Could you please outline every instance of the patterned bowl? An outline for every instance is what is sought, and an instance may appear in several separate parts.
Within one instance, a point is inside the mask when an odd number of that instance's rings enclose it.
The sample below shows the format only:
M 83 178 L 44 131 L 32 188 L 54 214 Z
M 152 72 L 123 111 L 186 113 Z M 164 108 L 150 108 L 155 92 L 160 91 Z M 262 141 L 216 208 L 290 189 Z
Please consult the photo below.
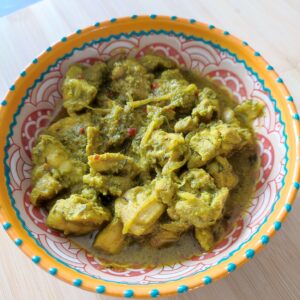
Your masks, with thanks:
M 175 17 L 145 16 L 135 16 L 103 22 L 76 32 L 48 48 L 24 70 L 1 103 L 0 122 L 1 126 L 0 141 L 0 157 L 3 162 L 0 166 L 0 183 L 1 187 L 0 214 L 2 225 L 17 246 L 29 256 L 33 261 L 52 275 L 88 290 L 110 295 L 130 297 L 154 297 L 184 292 L 208 284 L 232 272 L 238 267 L 254 257 L 258 250 L 268 243 L 270 237 L 281 228 L 281 223 L 292 208 L 292 203 L 300 186 L 299 181 L 299 118 L 291 96 L 284 85 L 282 80 L 265 60 L 245 42 L 239 40 L 226 31 L 192 20 L 186 20 Z M 265 115 L 255 122 L 261 160 L 258 185 L 251 206 L 245 215 L 240 217 L 235 227 L 213 251 L 176 264 L 147 269 L 135 268 L 123 270 L 105 268 L 102 263 L 80 246 L 89 244 L 89 239 L 70 240 L 52 231 L 45 226 L 45 210 L 33 208 L 29 202 L 31 160 L 30 151 L 35 140 L 41 130 L 48 125 L 52 115 L 59 110 L 61 101 L 60 86 L 64 75 L 69 65 L 78 62 L 90 63 L 98 59 L 105 60 L 125 53 L 129 56 L 138 57 L 150 50 L 169 56 L 179 64 L 188 68 L 198 70 L 227 86 L 240 102 L 246 98 L 255 98 L 266 103 Z

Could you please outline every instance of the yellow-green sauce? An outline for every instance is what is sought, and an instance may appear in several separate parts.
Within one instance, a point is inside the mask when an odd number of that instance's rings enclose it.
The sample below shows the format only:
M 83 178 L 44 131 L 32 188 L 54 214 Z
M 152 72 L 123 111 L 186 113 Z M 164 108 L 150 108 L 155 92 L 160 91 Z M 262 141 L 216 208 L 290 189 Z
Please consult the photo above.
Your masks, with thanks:
M 147 55 L 140 59 L 121 59 L 95 63 L 91 66 L 76 64 L 71 66 L 67 72 L 62 87 L 64 111 L 40 136 L 32 152 L 33 163 L 31 203 L 36 206 L 46 206 L 49 210 L 46 225 L 67 235 L 82 236 L 98 232 L 92 246 L 89 250 L 111 265 L 125 266 L 130 265 L 153 265 L 174 263 L 212 249 L 225 234 L 249 203 L 254 190 L 258 159 L 256 153 L 256 141 L 251 122 L 262 113 L 263 107 L 258 101 L 247 100 L 239 104 L 225 88 L 216 84 L 212 80 L 180 68 L 170 59 L 153 55 Z

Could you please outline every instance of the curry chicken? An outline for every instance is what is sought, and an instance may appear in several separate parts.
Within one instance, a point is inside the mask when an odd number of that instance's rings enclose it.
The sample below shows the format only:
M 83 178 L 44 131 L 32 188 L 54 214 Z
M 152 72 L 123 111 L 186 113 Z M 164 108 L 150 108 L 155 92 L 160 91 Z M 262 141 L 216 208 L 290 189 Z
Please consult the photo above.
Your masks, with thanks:
M 33 161 L 31 203 L 35 206 L 45 206 L 48 210 L 47 225 L 67 235 L 83 235 L 97 231 L 92 247 L 110 255 L 120 253 L 133 244 L 145 245 L 149 249 L 165 249 L 177 243 L 183 235 L 190 234 L 202 251 L 210 251 L 226 232 L 228 225 L 248 203 L 255 186 L 255 172 L 258 162 L 256 151 L 256 138 L 251 124 L 263 111 L 262 103 L 254 100 L 245 100 L 239 104 L 229 92 L 209 79 L 178 67 L 171 59 L 150 54 L 139 59 L 129 58 L 112 59 L 106 62 L 97 62 L 92 65 L 80 64 L 71 65 L 66 74 L 61 88 L 62 94 L 63 111 L 39 137 L 32 151 Z

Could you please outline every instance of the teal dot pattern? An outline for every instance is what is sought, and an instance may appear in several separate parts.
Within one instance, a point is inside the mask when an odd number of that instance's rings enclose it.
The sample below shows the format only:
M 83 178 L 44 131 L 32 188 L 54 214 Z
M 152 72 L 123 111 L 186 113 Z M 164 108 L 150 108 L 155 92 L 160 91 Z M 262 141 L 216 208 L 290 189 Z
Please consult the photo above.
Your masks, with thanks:
M 191 19 L 188 21 L 192 24 L 193 24 L 197 21 L 195 19 Z
M 296 112 L 293 116 L 293 119 L 298 120 L 300 120 L 299 114 L 297 113 Z
M 243 40 L 243 45 L 246 46 L 250 45 L 247 43 L 249 42 L 244 41 Z
M 266 66 L 267 70 L 271 70 L 269 71 L 274 70 L 273 66 L 269 65 L 267 67 Z
M 279 231 L 281 229 L 282 223 L 279 221 L 275 221 L 274 223 L 274 227 L 276 231 Z
M 254 52 L 254 56 L 260 56 L 260 53 L 256 51 Z
M 298 182 L 294 182 L 293 185 L 295 189 L 299 190 L 300 188 L 300 183 Z
M 15 239 L 15 243 L 18 247 L 22 245 L 23 241 L 21 240 L 23 239 L 17 238 Z
M 288 213 L 291 212 L 292 208 L 292 205 L 288 203 L 286 205 L 285 203 L 285 208 Z
M 99 27 L 100 26 L 100 22 L 96 22 L 94 25 L 95 27 Z
M 7 105 L 7 101 L 5 99 L 1 101 L 1 106 L 6 106 Z
M 134 295 L 134 291 L 130 289 L 128 291 L 127 289 L 124 293 L 124 297 L 127 298 L 132 298 Z
M 106 288 L 104 287 L 106 286 L 101 285 L 97 287 L 96 290 L 97 293 L 101 294 L 105 293 Z
M 34 256 L 33 255 L 32 260 L 35 264 L 38 264 L 41 260 L 42 259 L 38 256 Z
M 261 238 L 261 243 L 264 245 L 268 244 L 269 240 L 269 236 L 265 235 L 264 234 Z
M 236 270 L 236 264 L 233 263 L 229 263 L 227 267 L 227 271 L 230 273 Z
M 178 287 L 177 291 L 179 294 L 186 293 L 188 290 L 189 289 L 188 286 L 184 285 L 182 285 Z
M 113 18 L 109 21 L 112 23 L 116 22 L 117 20 L 117 18 Z
M 151 298 L 155 298 L 159 296 L 160 294 L 159 290 L 158 289 L 154 289 L 152 290 L 151 290 L 150 294 Z
M 13 85 L 10 87 L 10 91 L 14 91 L 15 89 L 15 85 Z
M 82 30 L 81 32 L 81 29 L 77 29 L 79 30 L 76 30 L 76 34 L 81 34 Z
M 171 20 L 175 21 L 177 18 L 177 16 L 171 16 Z
M 291 102 L 295 101 L 294 100 L 292 96 L 290 95 L 286 97 L 287 100 Z
M 39 63 L 38 62 L 38 59 L 36 58 L 34 59 L 33 59 L 32 63 L 35 64 Z
M 11 228 L 11 224 L 9 222 L 5 222 L 4 224 L 3 222 L 3 226 L 4 230 L 9 230 L 7 229 Z
M 52 267 L 54 268 L 50 268 L 49 271 L 49 273 L 53 276 L 55 276 L 57 274 L 58 270 L 59 269 Z
M 223 34 L 226 36 L 231 34 L 227 31 L 224 31 Z
M 249 259 L 253 259 L 254 255 L 255 257 L 255 251 L 253 249 L 249 249 L 247 250 L 246 251 L 246 257 Z
M 151 14 L 150 17 L 152 19 L 156 19 L 157 15 L 155 14 Z
M 82 284 L 82 279 L 76 279 L 74 280 L 73 281 L 73 285 L 77 287 L 80 287 Z
M 283 83 L 283 79 L 279 77 L 278 77 L 276 81 L 279 83 Z
M 133 15 L 132 14 L 131 19 L 137 19 L 139 17 L 137 15 Z
M 213 25 L 208 25 L 208 27 L 210 30 L 215 29 L 215 26 Z
M 25 77 L 26 75 L 26 71 L 22 71 L 20 74 L 20 76 Z
M 212 278 L 210 276 L 206 276 L 203 278 L 203 282 L 206 286 L 207 285 L 212 283 Z

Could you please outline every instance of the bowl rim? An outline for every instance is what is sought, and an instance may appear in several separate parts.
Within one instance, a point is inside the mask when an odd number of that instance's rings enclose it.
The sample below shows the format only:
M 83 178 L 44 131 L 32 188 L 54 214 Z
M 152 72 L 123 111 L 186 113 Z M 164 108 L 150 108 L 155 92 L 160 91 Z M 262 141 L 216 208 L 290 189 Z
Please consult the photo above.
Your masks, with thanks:
M 98 279 L 87 280 L 88 275 L 74 275 L 68 268 L 52 261 L 44 252 L 36 249 L 37 245 L 29 244 L 24 238 L 20 240 L 19 236 L 25 236 L 21 231 L 25 230 L 18 224 L 13 224 L 9 208 L 5 206 L 5 197 L 1 193 L 0 202 L 0 219 L 4 229 L 19 248 L 36 263 L 51 274 L 71 284 L 88 290 L 113 296 L 138 297 L 155 297 L 159 295 L 164 296 L 184 292 L 210 283 L 230 273 L 253 257 L 256 252 L 260 251 L 274 233 L 280 229 L 281 225 L 291 208 L 297 192 L 300 187 L 299 180 L 300 176 L 299 159 L 299 139 L 300 135 L 299 118 L 292 97 L 285 86 L 282 80 L 271 66 L 261 56 L 259 52 L 253 50 L 247 43 L 240 40 L 228 32 L 207 24 L 191 19 L 186 19 L 173 16 L 160 16 L 153 14 L 149 15 L 134 15 L 130 17 L 116 18 L 102 22 L 97 22 L 92 26 L 77 30 L 49 47 L 21 72 L 19 77 L 12 86 L 0 105 L 0 123 L 11 122 L 11 118 L 14 112 L 13 101 L 19 86 L 27 86 L 25 76 L 28 72 L 34 79 L 34 74 L 40 74 L 39 64 L 46 65 L 54 55 L 52 50 L 56 48 L 57 52 L 68 53 L 65 48 L 69 44 L 73 50 L 73 45 L 82 35 L 101 36 L 102 30 L 122 33 L 133 32 L 128 28 L 135 28 L 135 24 L 145 28 L 159 27 L 162 23 L 170 29 L 176 28 L 175 32 L 193 32 L 195 37 L 202 33 L 215 39 L 215 44 L 227 45 L 231 52 L 235 49 L 234 54 L 239 53 L 246 57 L 248 62 L 260 69 L 259 75 L 264 72 L 264 78 L 268 79 L 272 88 L 268 87 L 271 91 L 275 90 L 278 95 L 278 102 L 282 106 L 280 111 L 285 110 L 286 117 L 289 113 L 292 119 L 286 125 L 285 131 L 289 131 L 292 140 L 287 151 L 292 151 L 292 155 L 287 159 L 292 161 L 291 170 L 292 176 L 289 177 L 289 186 L 286 193 L 286 198 L 276 210 L 277 216 L 274 211 L 269 215 L 275 217 L 273 224 L 269 221 L 259 241 L 245 251 L 243 256 L 238 250 L 233 261 L 222 268 L 215 266 L 211 267 L 211 271 L 203 274 L 200 273 L 186 277 L 179 281 L 141 286 L 118 283 L 112 283 Z M 6 143 L 6 134 L 1 133 L 0 150 L 5 148 L 1 146 Z M 4 172 L 0 173 L 0 184 L 5 183 Z M 1 150 L 0 157 L 2 161 L 5 157 Z M 83 37 L 82 41 L 91 42 Z M 121 29 L 122 26 L 128 30 Z M 279 195 L 278 200 L 283 196 Z

